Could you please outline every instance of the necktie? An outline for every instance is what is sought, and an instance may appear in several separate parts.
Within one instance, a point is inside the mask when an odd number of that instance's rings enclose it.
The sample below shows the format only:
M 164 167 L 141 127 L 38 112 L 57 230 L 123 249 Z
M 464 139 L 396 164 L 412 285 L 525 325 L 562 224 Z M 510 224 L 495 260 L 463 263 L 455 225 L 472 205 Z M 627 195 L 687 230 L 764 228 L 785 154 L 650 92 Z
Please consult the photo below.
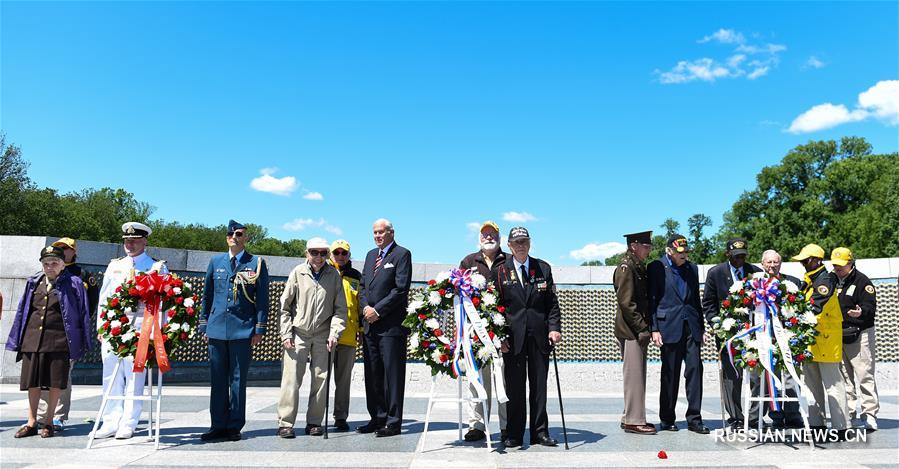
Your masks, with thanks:
M 736 269 L 735 272 L 737 280 L 739 281 L 743 280 L 744 277 L 742 269 Z
M 236 257 L 231 257 L 230 262 L 231 269 L 233 272 L 236 268 Z
M 521 278 L 521 282 L 523 287 L 525 287 L 528 282 L 528 274 L 526 268 L 524 264 L 522 264 L 521 266 L 520 264 Z
M 378 256 L 377 256 L 373 271 L 374 272 L 376 273 L 379 269 L 380 268 L 383 255 L 383 251 L 379 250 Z

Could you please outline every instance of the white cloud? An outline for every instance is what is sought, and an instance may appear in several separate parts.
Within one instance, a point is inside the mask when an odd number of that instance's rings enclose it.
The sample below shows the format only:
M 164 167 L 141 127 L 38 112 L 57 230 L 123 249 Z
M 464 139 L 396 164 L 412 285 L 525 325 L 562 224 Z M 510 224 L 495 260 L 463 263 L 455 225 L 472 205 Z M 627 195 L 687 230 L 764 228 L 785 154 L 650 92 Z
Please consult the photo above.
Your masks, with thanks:
M 744 35 L 731 29 L 723 29 L 723 28 L 710 35 L 707 36 L 696 42 L 703 43 L 714 41 L 725 44 L 731 44 L 736 43 L 741 44 L 746 41 Z
M 602 244 L 592 243 L 588 243 L 582 248 L 570 251 L 569 256 L 575 259 L 584 261 L 591 260 L 603 260 L 613 255 L 626 251 L 627 247 L 625 244 L 618 242 L 607 242 Z
M 479 229 L 481 225 L 481 223 L 475 222 L 470 222 L 466 224 L 466 227 L 469 231 L 474 232 L 478 232 Z
M 519 212 L 512 211 L 503 213 L 503 220 L 510 222 L 521 223 L 532 221 L 536 221 L 538 219 L 531 214 L 527 212 Z
M 343 231 L 338 227 L 328 224 L 326 220 L 322 218 L 316 220 L 311 218 L 297 218 L 284 224 L 283 229 L 290 231 L 302 231 L 308 228 L 320 228 L 325 230 L 338 236 L 342 235 Z
M 875 118 L 891 126 L 899 125 L 899 80 L 885 80 L 879 82 L 867 90 L 859 94 L 858 103 L 855 109 L 851 111 L 843 104 L 824 103 L 814 106 L 794 119 L 787 131 L 795 134 L 812 132 L 832 128 L 846 123 L 862 121 L 868 118 Z
M 322 194 L 318 192 L 309 192 L 303 195 L 303 199 L 310 200 L 318 201 L 322 201 L 324 198 Z
M 815 56 L 810 56 L 807 60 L 805 64 L 805 68 L 813 68 L 818 69 L 822 68 L 827 65 Z
M 697 41 L 701 44 L 712 42 L 724 44 L 737 44 L 730 55 L 721 57 L 703 57 L 698 59 L 678 61 L 675 66 L 665 72 L 657 69 L 653 72 L 659 76 L 659 82 L 663 84 L 681 84 L 695 81 L 714 82 L 720 79 L 744 77 L 750 80 L 755 80 L 768 74 L 779 62 L 779 54 L 787 49 L 785 45 L 771 43 L 759 44 L 750 44 L 746 42 L 746 38 L 742 33 L 729 29 L 721 29 Z
M 279 170 L 276 168 L 264 168 L 260 170 L 261 176 L 255 178 L 251 180 L 250 187 L 258 191 L 265 192 L 283 196 L 289 196 L 292 192 L 296 191 L 299 185 L 294 176 L 286 176 L 279 179 L 271 175 Z

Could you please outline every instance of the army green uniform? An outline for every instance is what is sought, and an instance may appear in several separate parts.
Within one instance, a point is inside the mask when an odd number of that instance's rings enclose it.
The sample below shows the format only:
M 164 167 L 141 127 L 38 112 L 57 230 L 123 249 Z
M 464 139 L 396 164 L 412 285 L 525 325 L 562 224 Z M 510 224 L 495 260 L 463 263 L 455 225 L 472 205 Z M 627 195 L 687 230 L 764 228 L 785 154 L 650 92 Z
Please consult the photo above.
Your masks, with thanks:
M 623 363 L 624 399 L 625 404 L 621 423 L 627 425 L 646 425 L 645 397 L 646 379 L 646 358 L 647 346 L 651 337 L 649 322 L 649 304 L 647 292 L 647 278 L 645 264 L 630 252 L 627 252 L 613 274 L 613 281 L 617 299 L 617 308 L 615 322 L 615 335 L 619 340 Z

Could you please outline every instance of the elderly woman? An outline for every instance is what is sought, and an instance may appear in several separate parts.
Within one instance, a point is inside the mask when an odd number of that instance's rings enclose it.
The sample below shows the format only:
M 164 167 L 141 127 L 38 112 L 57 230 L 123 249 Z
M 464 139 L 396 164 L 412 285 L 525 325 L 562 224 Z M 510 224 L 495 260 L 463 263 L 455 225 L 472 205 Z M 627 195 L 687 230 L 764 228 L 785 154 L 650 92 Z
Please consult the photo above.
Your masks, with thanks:
M 307 242 L 306 261 L 292 270 L 288 278 L 281 298 L 280 333 L 284 350 L 282 372 L 281 392 L 278 407 L 279 428 L 277 434 L 280 438 L 293 438 L 295 434 L 293 429 L 298 411 L 299 391 L 308 357 L 311 370 L 311 382 L 306 419 L 305 434 L 316 436 L 324 434 L 322 424 L 326 403 L 326 376 L 331 351 L 337 344 L 347 318 L 347 305 L 341 275 L 334 267 L 328 264 L 329 246 L 323 238 L 312 238 Z
M 62 389 L 68 388 L 70 360 L 78 360 L 88 351 L 93 333 L 90 324 L 87 295 L 82 280 L 65 270 L 64 253 L 60 247 L 49 246 L 41 250 L 40 256 L 43 272 L 28 279 L 25 291 L 19 304 L 6 346 L 7 350 L 17 351 L 17 360 L 22 360 L 20 390 L 28 390 L 29 404 L 28 422 L 16 432 L 15 438 L 38 435 L 36 417 L 42 388 L 49 390 L 48 408 L 55 409 Z M 52 421 L 45 421 L 40 433 L 43 438 L 55 436 Z

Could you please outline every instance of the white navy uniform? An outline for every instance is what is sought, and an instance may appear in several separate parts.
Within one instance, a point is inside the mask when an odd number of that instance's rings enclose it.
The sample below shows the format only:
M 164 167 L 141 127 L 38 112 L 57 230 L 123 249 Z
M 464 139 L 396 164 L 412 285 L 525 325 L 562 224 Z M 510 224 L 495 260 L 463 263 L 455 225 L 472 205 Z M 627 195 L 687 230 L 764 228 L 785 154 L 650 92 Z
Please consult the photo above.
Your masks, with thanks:
M 108 298 L 115 293 L 115 289 L 131 276 L 152 271 L 164 274 L 169 272 L 164 261 L 157 261 L 144 252 L 137 256 L 113 259 L 106 269 L 99 295 L 99 304 L 97 318 L 97 329 L 103 324 L 99 314 Z M 112 374 L 119 359 L 110 349 L 108 343 L 104 341 L 101 348 L 101 354 L 103 362 L 103 390 L 112 385 L 110 396 L 135 395 L 143 395 L 146 371 L 138 373 L 133 372 L 133 357 L 124 358 L 115 376 Z M 133 433 L 139 421 L 142 409 L 142 401 L 109 400 L 102 416 L 102 425 L 96 434 L 123 433 Z M 141 303 L 139 310 L 130 318 L 135 329 L 140 331 L 145 306 Z

